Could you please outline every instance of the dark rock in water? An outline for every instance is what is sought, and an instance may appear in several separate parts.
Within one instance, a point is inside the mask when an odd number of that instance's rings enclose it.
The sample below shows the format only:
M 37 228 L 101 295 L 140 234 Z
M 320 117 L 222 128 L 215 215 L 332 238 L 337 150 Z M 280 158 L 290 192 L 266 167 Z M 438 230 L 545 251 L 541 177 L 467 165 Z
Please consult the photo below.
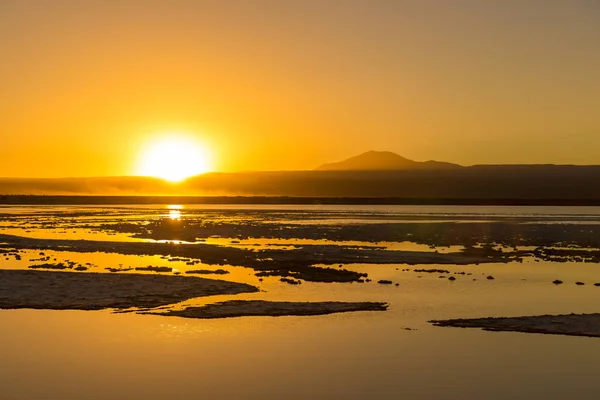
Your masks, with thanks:
M 298 285 L 302 283 L 300 280 L 296 280 L 289 278 L 284 277 L 280 278 L 280 281 L 283 282 L 293 285 Z
M 27 268 L 34 269 L 45 269 L 60 270 L 64 270 L 69 268 L 70 267 L 66 265 L 61 263 L 53 264 L 48 264 L 50 263 L 46 264 L 32 265 Z
M 352 282 L 367 276 L 367 274 L 342 269 L 326 268 L 311 266 L 310 271 L 299 271 L 294 273 L 293 276 L 309 281 L 328 282 Z M 281 276 L 283 270 L 264 270 L 253 274 L 258 277 L 271 276 Z M 332 276 L 332 272 L 341 276 L 344 276 L 348 279 L 341 280 L 337 277 Z M 290 271 L 286 270 L 284 277 L 290 275 Z
M 152 266 L 149 266 L 145 267 L 136 267 L 135 270 L 140 271 L 144 271 L 163 272 L 172 272 L 173 269 L 170 267 Z
M 495 278 L 494 277 L 490 275 L 491 276 L 487 276 L 486 279 L 490 280 L 494 280 Z
M 399 286 L 400 284 L 399 283 L 395 283 L 395 286 Z
M 133 268 L 118 268 L 108 267 L 104 269 L 114 273 L 117 272 L 124 272 L 133 270 Z
M 387 303 L 366 302 L 277 302 L 258 300 L 231 300 L 223 302 L 211 304 L 199 307 L 191 307 L 181 310 L 171 310 L 165 313 L 147 312 L 141 312 L 141 314 L 147 314 L 205 319 L 248 316 L 302 316 L 321 315 L 344 312 L 365 311 L 386 311 L 388 307 Z
M 201 269 L 199 270 L 191 270 L 184 272 L 187 274 L 221 274 L 219 275 L 229 274 L 229 271 L 223 269 L 209 270 L 205 269 Z
M 600 286 L 600 282 L 598 283 L 594 283 L 594 286 Z
M 457 279 L 453 276 L 450 276 L 448 279 L 451 281 L 453 281 Z
M 258 288 L 245 284 L 205 278 L 147 274 L 115 274 L 87 272 L 60 272 L 25 270 L 0 270 L 0 308 L 5 309 L 29 308 L 34 309 L 62 309 L 97 310 L 106 308 L 155 307 L 171 304 L 197 297 L 205 296 L 257 292 Z
M 30 249 L 40 251 L 65 251 L 82 253 L 107 252 L 127 255 L 172 257 L 175 247 L 177 256 L 182 260 L 202 259 L 203 263 L 214 265 L 240 265 L 259 271 L 268 271 L 279 277 L 291 275 L 302 280 L 321 282 L 350 282 L 362 278 L 360 273 L 339 268 L 316 267 L 323 264 L 344 265 L 365 262 L 375 264 L 415 265 L 432 264 L 462 265 L 487 262 L 509 262 L 514 255 L 506 253 L 495 253 L 491 255 L 474 249 L 446 254 L 435 254 L 431 252 L 407 251 L 391 251 L 384 248 L 330 245 L 301 245 L 291 250 L 274 248 L 264 249 L 258 258 L 254 249 L 239 247 L 211 245 L 203 243 L 178 243 L 176 247 L 168 243 L 146 243 L 27 238 L 0 234 L 0 241 L 18 249 Z M 277 237 L 288 239 L 294 236 L 309 238 L 332 239 L 337 241 L 350 240 L 361 240 L 378 242 L 380 238 L 400 241 L 415 233 L 412 225 L 402 223 L 390 230 L 367 224 L 363 227 L 345 227 L 332 229 L 327 226 L 315 226 L 294 228 L 281 230 L 279 224 L 231 224 L 224 222 L 216 224 L 182 225 L 183 232 L 177 231 L 176 235 L 189 235 L 191 242 L 203 234 L 221 234 L 225 231 L 236 232 L 243 237 Z M 132 228 L 130 223 L 117 228 L 112 226 L 108 229 L 126 233 L 134 233 L 136 238 L 146 238 L 160 240 L 174 240 L 172 225 L 163 221 L 140 227 Z M 471 228 L 464 230 L 461 224 L 450 224 L 451 232 L 427 232 L 420 239 L 430 241 L 436 238 L 457 240 L 462 235 L 472 235 Z
M 562 284 L 563 282 L 564 281 L 560 280 L 556 279 L 558 280 L 554 280 L 552 283 L 556 285 Z
M 582 282 L 579 281 L 574 284 L 582 286 L 580 285 L 586 285 L 584 284 L 586 283 Z
M 415 269 L 412 271 L 419 273 L 434 273 L 449 274 L 450 272 L 450 271 L 443 269 Z
M 379 280 L 378 283 L 381 284 L 392 284 L 393 282 L 389 280 Z
M 480 328 L 490 331 L 507 331 L 532 333 L 555 334 L 581 336 L 600 337 L 600 314 L 594 314 L 545 315 L 516 317 L 460 319 L 442 320 L 434 320 L 429 322 L 437 326 L 442 326 L 468 328 Z

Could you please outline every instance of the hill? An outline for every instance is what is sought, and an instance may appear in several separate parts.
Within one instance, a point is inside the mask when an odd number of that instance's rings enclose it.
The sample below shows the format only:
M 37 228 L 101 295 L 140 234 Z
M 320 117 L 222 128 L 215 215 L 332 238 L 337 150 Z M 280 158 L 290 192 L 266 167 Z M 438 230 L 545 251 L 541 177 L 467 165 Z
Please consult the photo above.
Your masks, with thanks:
M 156 178 L 140 177 L 65 178 L 37 179 L 0 178 L 0 195 L 120 196 L 253 196 L 311 198 L 355 198 L 372 199 L 397 198 L 420 202 L 437 202 L 473 204 L 463 199 L 476 200 L 485 204 L 507 204 L 505 200 L 523 200 L 523 204 L 535 203 L 544 204 L 570 204 L 572 200 L 579 204 L 600 204 L 600 166 L 552 165 L 485 165 L 465 166 L 434 161 L 416 162 L 390 152 L 379 152 L 371 151 L 337 163 L 326 164 L 313 171 L 275 171 L 201 174 L 178 183 L 170 183 Z
M 460 168 L 461 165 L 444 162 L 433 161 L 419 162 L 411 160 L 389 151 L 369 151 L 353 157 L 337 162 L 324 164 L 316 168 L 317 171 L 375 171 L 377 170 L 384 171 L 418 169 L 437 169 Z

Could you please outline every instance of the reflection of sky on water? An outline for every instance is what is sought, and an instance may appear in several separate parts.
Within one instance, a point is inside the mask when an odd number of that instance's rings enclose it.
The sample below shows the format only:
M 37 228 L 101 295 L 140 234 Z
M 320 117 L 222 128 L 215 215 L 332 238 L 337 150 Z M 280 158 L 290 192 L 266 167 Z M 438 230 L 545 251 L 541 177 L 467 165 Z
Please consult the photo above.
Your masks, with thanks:
M 0 350 L 5 368 L 0 376 L 3 400 L 60 398 L 70 400 L 94 397 L 98 399 L 197 399 L 199 394 L 212 398 L 285 399 L 328 398 L 361 399 L 450 399 L 483 398 L 492 400 L 541 398 L 555 400 L 568 398 L 595 399 L 600 387 L 595 378 L 600 343 L 597 339 L 432 327 L 427 320 L 447 318 L 597 312 L 599 289 L 591 284 L 600 280 L 598 264 L 536 262 L 526 258 L 523 263 L 472 265 L 381 265 L 353 264 L 343 268 L 369 273 L 373 283 L 304 283 L 295 286 L 281 283 L 278 277 L 257 278 L 253 270 L 238 266 L 188 265 L 186 260 L 173 261 L 170 257 L 43 251 L 57 262 L 68 260 L 89 265 L 89 272 L 106 272 L 106 268 L 167 266 L 182 274 L 193 269 L 228 269 L 229 275 L 194 275 L 258 285 L 262 292 L 241 295 L 193 299 L 183 304 L 190 305 L 233 299 L 263 299 L 287 301 L 384 301 L 390 304 L 389 312 L 363 312 L 314 317 L 259 317 L 198 320 L 168 317 L 74 311 L 0 310 Z M 357 221 L 387 220 L 379 207 L 267 206 L 229 206 L 52 208 L 43 210 L 45 215 L 32 216 L 26 208 L 1 208 L 0 233 L 46 238 L 118 241 L 147 241 L 125 235 L 93 230 L 87 224 L 129 222 L 139 224 L 162 218 L 185 222 L 188 218 L 301 222 L 306 215 L 311 223 L 324 219 L 339 220 L 354 216 Z M 208 238 L 205 243 L 238 247 L 259 248 L 317 244 L 375 245 L 397 250 L 435 251 L 427 246 L 408 242 L 338 242 L 302 239 L 260 239 Z M 483 209 L 444 207 L 389 207 L 390 218 L 413 220 L 417 212 L 424 220 L 459 219 L 457 213 L 490 219 Z M 600 209 L 523 210 L 494 208 L 495 215 L 574 220 L 600 220 Z M 2 258 L 1 268 L 26 268 L 40 258 L 39 251 L 21 251 L 22 260 Z M 447 269 L 457 280 L 452 282 L 436 273 L 416 273 L 412 269 Z M 22 378 L 31 375 L 32 366 L 45 373 L 32 376 L 33 385 Z M 399 287 L 376 284 L 380 278 L 400 283 Z M 550 284 L 556 278 L 566 281 L 562 286 Z M 457 248 L 436 248 L 439 252 L 461 250 Z M 31 217 L 47 224 L 32 225 Z M 574 281 L 585 281 L 585 286 L 575 286 Z M 144 270 L 118 273 L 151 273 Z M 463 271 L 472 275 L 453 275 Z
M 198 399 L 198 393 L 213 398 L 271 399 L 343 398 L 352 399 L 454 399 L 477 398 L 497 400 L 542 398 L 556 400 L 569 398 L 567 391 L 579 399 L 592 400 L 598 388 L 595 377 L 600 340 L 596 339 L 433 327 L 426 322 L 430 319 L 471 316 L 514 315 L 597 311 L 597 288 L 571 285 L 559 287 L 535 281 L 540 265 L 508 267 L 499 264 L 479 267 L 449 267 L 453 270 L 483 271 L 496 275 L 496 281 L 459 279 L 453 283 L 429 273 L 419 279 L 414 272 L 398 272 L 391 266 L 355 266 L 401 282 L 400 287 L 365 284 L 304 283 L 298 286 L 280 284 L 276 278 L 267 278 L 259 285 L 265 292 L 234 296 L 238 299 L 263 298 L 282 300 L 342 300 L 386 301 L 390 303 L 390 311 L 374 313 L 361 312 L 315 317 L 256 317 L 201 320 L 129 314 L 111 314 L 106 311 L 68 311 L 0 310 L 0 348 L 6 368 L 0 378 L 4 399 L 39 398 L 84 399 L 93 393 L 95 399 L 106 400 L 116 398 L 161 400 L 168 397 L 184 400 Z M 20 378 L 30 370 L 32 364 L 45 372 L 34 377 L 35 384 L 24 384 Z M 320 395 L 335 390 L 335 397 Z M 228 296 L 218 296 L 217 301 L 228 300 Z M 198 299 L 193 305 L 201 304 L 208 299 Z

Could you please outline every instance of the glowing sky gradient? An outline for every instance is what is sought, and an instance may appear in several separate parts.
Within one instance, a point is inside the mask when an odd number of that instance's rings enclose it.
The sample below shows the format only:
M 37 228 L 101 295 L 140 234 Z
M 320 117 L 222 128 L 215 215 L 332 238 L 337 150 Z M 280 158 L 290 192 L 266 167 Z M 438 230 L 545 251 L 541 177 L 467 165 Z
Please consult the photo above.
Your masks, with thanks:
M 468 165 L 482 163 L 555 163 L 600 164 L 600 17 L 600 2 L 591 0 L 414 1 L 392 0 L 211 1 L 91 0 L 0 0 L 0 176 L 46 177 L 124 175 L 134 174 L 136 154 L 155 135 L 173 130 L 192 132 L 212 150 L 215 168 L 220 171 L 309 169 L 372 149 L 393 151 L 413 160 L 437 159 Z

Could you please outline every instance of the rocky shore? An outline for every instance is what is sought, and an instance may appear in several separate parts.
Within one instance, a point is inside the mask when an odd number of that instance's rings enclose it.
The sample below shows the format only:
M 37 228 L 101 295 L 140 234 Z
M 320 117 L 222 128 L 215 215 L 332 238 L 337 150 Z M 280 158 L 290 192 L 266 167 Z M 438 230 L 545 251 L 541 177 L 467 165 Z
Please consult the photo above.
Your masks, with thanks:
M 546 315 L 533 316 L 492 318 L 457 319 L 443 320 L 434 320 L 429 321 L 436 326 L 446 327 L 479 328 L 489 331 L 504 331 L 533 333 L 566 335 L 577 336 L 600 337 L 600 313 L 595 313 L 591 314 Z

